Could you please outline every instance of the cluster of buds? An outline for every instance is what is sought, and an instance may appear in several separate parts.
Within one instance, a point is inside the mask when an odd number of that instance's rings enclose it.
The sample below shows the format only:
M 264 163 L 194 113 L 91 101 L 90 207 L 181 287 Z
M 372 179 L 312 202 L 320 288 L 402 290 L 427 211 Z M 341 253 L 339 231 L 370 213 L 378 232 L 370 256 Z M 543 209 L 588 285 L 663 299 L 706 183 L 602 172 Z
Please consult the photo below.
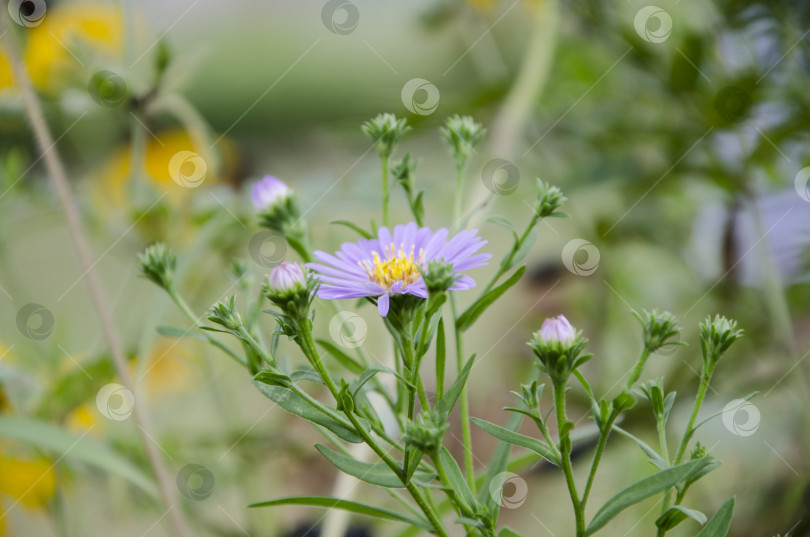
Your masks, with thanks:
M 398 118 L 394 115 L 389 113 L 383 113 L 364 123 L 361 128 L 368 138 L 373 142 L 378 153 L 383 158 L 389 158 L 393 153 L 399 141 L 405 133 L 411 130 L 411 127 L 407 125 L 405 118 Z
M 486 131 L 481 124 L 476 123 L 472 117 L 454 115 L 447 120 L 444 127 L 441 128 L 441 135 L 449 149 L 458 166 L 462 166 L 469 159 L 474 149 L 484 138 Z
M 644 345 L 647 351 L 651 354 L 666 346 L 675 345 L 685 345 L 685 342 L 671 340 L 677 338 L 681 330 L 677 323 L 677 318 L 669 312 L 663 311 L 655 310 L 649 311 L 644 310 L 641 314 L 632 312 L 642 325 Z
M 590 354 L 583 355 L 582 352 L 587 344 L 587 340 L 580 330 L 575 330 L 564 316 L 560 315 L 556 317 L 546 319 L 539 330 L 533 334 L 533 338 L 528 343 L 535 355 L 539 359 L 541 370 L 549 375 L 554 386 L 563 387 L 574 370 L 591 358 Z
M 176 255 L 160 242 L 147 248 L 143 253 L 138 255 L 141 266 L 142 275 L 167 291 L 171 289 L 173 285 L 173 279 L 176 262 Z
M 711 372 L 719 359 L 735 341 L 741 338 L 743 334 L 743 330 L 737 328 L 737 322 L 717 314 L 713 320 L 709 316 L 704 322 L 700 324 L 700 339 L 705 371 Z
M 567 199 L 559 188 L 537 178 L 537 195 L 535 205 L 535 214 L 537 218 L 556 217 L 563 217 L 568 216 L 566 212 L 558 211 L 559 208 Z
M 442 437 L 449 425 L 446 419 L 444 419 L 436 413 L 431 411 L 426 411 L 421 414 L 417 420 L 405 423 L 405 431 L 403 435 L 403 439 L 407 445 L 413 446 L 425 453 L 434 454 L 438 451 L 442 444 Z

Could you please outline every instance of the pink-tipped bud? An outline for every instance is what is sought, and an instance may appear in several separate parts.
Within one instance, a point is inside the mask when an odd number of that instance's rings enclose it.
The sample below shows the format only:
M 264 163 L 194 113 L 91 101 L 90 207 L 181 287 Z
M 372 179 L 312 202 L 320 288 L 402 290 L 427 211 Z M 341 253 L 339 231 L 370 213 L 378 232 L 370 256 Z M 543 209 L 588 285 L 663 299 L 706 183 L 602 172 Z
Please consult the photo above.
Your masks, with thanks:
M 302 288 L 306 286 L 306 278 L 299 263 L 289 262 L 282 262 L 272 270 L 268 278 L 268 286 L 270 290 L 277 292 L 286 292 L 298 288 Z
M 543 342 L 554 342 L 567 343 L 573 340 L 575 336 L 575 330 L 566 318 L 562 314 L 558 316 L 546 319 L 543 323 L 539 332 L 539 339 Z
M 284 182 L 275 177 L 268 175 L 253 185 L 251 193 L 252 201 L 256 209 L 260 211 L 265 210 L 275 205 L 290 194 L 291 190 Z

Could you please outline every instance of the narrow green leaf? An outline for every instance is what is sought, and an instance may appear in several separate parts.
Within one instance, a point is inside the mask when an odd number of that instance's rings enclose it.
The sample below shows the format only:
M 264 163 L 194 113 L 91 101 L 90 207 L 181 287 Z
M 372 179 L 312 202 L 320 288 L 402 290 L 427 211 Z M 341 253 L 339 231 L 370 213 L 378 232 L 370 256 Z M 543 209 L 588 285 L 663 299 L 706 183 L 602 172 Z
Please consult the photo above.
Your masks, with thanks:
M 464 475 L 455 459 L 445 447 L 442 447 L 439 456 L 439 462 L 443 467 L 446 473 L 449 484 L 458 499 L 466 504 L 467 507 L 472 508 L 476 505 L 475 499 L 464 476 Z
M 634 441 L 650 458 L 650 462 L 660 469 L 663 469 L 667 467 L 666 463 L 661 455 L 660 455 L 651 447 L 642 440 L 623 429 L 615 425 L 614 424 L 613 430 L 626 437 Z
M 517 231 L 509 220 L 504 217 L 496 215 L 494 215 L 487 218 L 487 221 L 500 225 L 512 231 L 515 236 L 517 236 Z
M 363 237 L 367 239 L 372 239 L 372 234 L 364 230 L 360 227 L 354 223 L 346 220 L 336 220 L 329 223 L 331 224 L 344 226 L 356 232 Z
M 453 409 L 465 385 L 472 366 L 475 360 L 475 355 L 472 355 L 463 369 L 459 373 L 457 378 L 442 398 L 436 404 L 434 410 L 442 420 L 446 420 L 449 416 Z
M 507 527 L 503 527 L 499 533 L 498 532 L 498 537 L 523 537 L 522 535 Z
M 621 491 L 605 503 L 596 513 L 586 531 L 586 535 L 591 535 L 603 527 L 613 518 L 626 508 L 647 498 L 670 488 L 687 478 L 707 463 L 704 459 L 700 459 L 666 469 L 661 471 L 637 482 Z
M 545 442 L 539 440 L 513 431 L 478 418 L 473 417 L 469 419 L 477 426 L 489 434 L 500 440 L 510 444 L 529 449 L 556 466 L 560 467 L 560 461 L 553 448 Z
M 518 281 L 526 270 L 526 265 L 522 265 L 505 282 L 490 291 L 485 295 L 476 300 L 456 321 L 456 328 L 461 331 L 467 330 L 489 306 L 501 296 Z
M 437 388 L 438 396 L 441 398 L 444 392 L 445 369 L 446 365 L 446 339 L 443 318 L 441 318 L 437 329 L 436 352 L 436 370 Z
M 481 521 L 467 517 L 458 517 L 455 521 L 456 524 L 462 524 L 466 526 L 484 528 L 485 526 Z
M 124 478 L 153 497 L 159 496 L 154 482 L 135 465 L 123 456 L 85 436 L 72 434 L 61 428 L 42 421 L 19 417 L 3 416 L 0 420 L 0 438 L 10 438 L 59 455 L 68 459 L 78 461 Z
M 479 504 L 487 505 L 492 516 L 497 522 L 497 515 L 500 509 L 499 497 L 491 493 L 490 488 L 492 481 L 500 474 L 506 471 L 509 463 L 509 456 L 511 449 L 511 443 L 500 441 L 497 446 L 489 462 L 487 471 L 480 484 L 478 499 Z M 512 414 L 508 420 L 506 430 L 512 432 L 516 431 L 522 421 L 522 415 L 518 414 Z
M 340 509 L 358 514 L 390 520 L 400 521 L 430 532 L 435 530 L 425 519 L 413 517 L 388 510 L 357 502 L 321 496 L 297 496 L 255 503 L 247 506 L 251 508 L 282 505 L 301 505 L 326 508 L 327 509 Z
M 730 527 L 735 505 L 735 498 L 733 497 L 724 503 L 711 519 L 695 537 L 726 537 Z
M 413 384 L 400 374 L 386 366 L 378 364 L 370 367 L 364 371 L 359 378 L 352 382 L 350 388 L 352 395 L 355 395 L 362 387 L 368 381 L 378 372 L 385 372 L 393 375 L 406 387 L 411 390 L 415 390 L 416 388 Z
M 322 339 L 317 339 L 316 342 L 322 347 L 340 363 L 344 367 L 349 371 L 355 374 L 360 374 L 365 370 L 364 366 L 344 352 L 332 343 Z
M 268 385 L 257 381 L 253 381 L 254 386 L 264 395 L 289 412 L 326 428 L 345 441 L 353 443 L 362 443 L 364 439 L 347 423 L 337 421 L 321 409 L 317 408 L 290 390 L 282 387 Z
M 397 475 L 383 462 L 371 463 L 357 460 L 320 444 L 316 444 L 315 448 L 331 463 L 343 472 L 368 483 L 389 488 L 401 488 L 405 486 Z M 416 471 L 413 480 L 420 484 L 429 484 L 437 475 L 422 471 Z M 419 465 L 417 461 L 414 466 Z
M 706 515 L 699 511 L 686 508 L 679 505 L 671 507 L 655 521 L 657 527 L 667 531 L 672 529 L 688 518 L 690 518 L 702 525 L 706 524 L 707 519 Z
M 162 336 L 178 339 L 184 338 L 204 341 L 205 337 L 197 331 L 195 327 L 185 328 L 170 326 L 157 326 L 156 331 Z

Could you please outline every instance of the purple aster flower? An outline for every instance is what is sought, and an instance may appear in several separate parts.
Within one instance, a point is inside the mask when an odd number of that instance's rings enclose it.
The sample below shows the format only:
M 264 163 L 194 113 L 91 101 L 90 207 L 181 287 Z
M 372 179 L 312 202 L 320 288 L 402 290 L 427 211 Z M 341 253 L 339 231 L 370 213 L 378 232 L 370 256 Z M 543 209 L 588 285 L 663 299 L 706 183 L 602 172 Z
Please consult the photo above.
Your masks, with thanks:
M 426 227 L 419 228 L 415 222 L 394 227 L 393 233 L 386 227 L 379 228 L 377 239 L 363 239 L 355 243 L 344 243 L 334 256 L 321 251 L 313 252 L 318 263 L 307 264 L 321 284 L 318 293 L 318 297 L 329 300 L 368 297 L 377 297 L 378 312 L 383 316 L 388 315 L 390 296 L 408 294 L 427 299 L 428 292 L 420 270 L 426 271 L 430 261 L 444 261 L 456 273 L 485 265 L 491 254 L 474 254 L 487 242 L 477 236 L 477 230 L 463 231 L 448 239 L 448 230 L 443 228 L 435 232 Z M 467 275 L 462 275 L 450 286 L 449 290 L 463 290 L 475 287 L 475 281 Z
M 290 189 L 281 179 L 268 175 L 254 184 L 251 192 L 252 202 L 257 210 L 265 210 L 273 206 L 290 193 Z
M 539 332 L 539 339 L 544 342 L 555 342 L 567 343 L 575 337 L 575 330 L 567 319 L 562 314 L 555 317 L 545 319 Z

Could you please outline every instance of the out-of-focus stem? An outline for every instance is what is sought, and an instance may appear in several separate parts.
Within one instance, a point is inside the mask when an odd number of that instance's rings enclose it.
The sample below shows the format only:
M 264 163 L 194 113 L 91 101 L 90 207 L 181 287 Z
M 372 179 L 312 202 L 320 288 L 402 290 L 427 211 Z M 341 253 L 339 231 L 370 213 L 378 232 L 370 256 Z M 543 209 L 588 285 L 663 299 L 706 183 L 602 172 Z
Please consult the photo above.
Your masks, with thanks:
M 0 35 L 6 35 L 7 52 L 15 78 L 19 86 L 24 106 L 52 184 L 65 215 L 68 231 L 76 251 L 93 306 L 98 316 L 100 328 L 109 349 L 116 373 L 121 382 L 130 392 L 135 393 L 135 385 L 129 371 L 121 342 L 112 321 L 112 315 L 95 269 L 89 246 L 75 201 L 70 190 L 67 174 L 33 88 L 27 71 L 22 61 L 15 37 L 15 31 L 9 27 L 5 5 L 0 11 Z M 161 498 L 176 535 L 183 537 L 191 537 L 191 532 L 177 505 L 175 486 L 152 439 L 156 436 L 140 397 L 135 397 L 133 403 L 133 417 L 150 466 L 155 477 Z

